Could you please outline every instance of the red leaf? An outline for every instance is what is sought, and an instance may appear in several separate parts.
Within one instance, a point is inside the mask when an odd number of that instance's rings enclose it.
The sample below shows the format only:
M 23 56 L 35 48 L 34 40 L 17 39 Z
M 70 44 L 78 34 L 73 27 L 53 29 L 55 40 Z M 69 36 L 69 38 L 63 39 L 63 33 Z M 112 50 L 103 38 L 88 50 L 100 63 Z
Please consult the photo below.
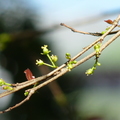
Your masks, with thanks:
M 24 72 L 26 76 L 27 80 L 30 80 L 35 78 L 35 76 L 33 76 L 32 71 L 31 73 L 30 69 L 26 69 Z
M 109 24 L 113 24 L 113 21 L 109 19 L 107 20 L 103 20 Z

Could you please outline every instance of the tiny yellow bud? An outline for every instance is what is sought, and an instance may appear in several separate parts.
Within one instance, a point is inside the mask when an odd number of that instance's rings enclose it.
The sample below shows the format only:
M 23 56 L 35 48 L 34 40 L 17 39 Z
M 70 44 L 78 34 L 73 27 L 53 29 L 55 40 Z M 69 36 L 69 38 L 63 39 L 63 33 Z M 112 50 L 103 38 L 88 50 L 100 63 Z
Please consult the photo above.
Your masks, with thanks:
M 88 76 L 89 75 L 92 75 L 94 71 L 91 67 L 90 69 L 89 69 L 84 73 Z
M 51 55 L 51 58 L 53 62 L 56 62 L 58 59 L 59 58 L 55 55 Z
M 28 96 L 29 92 L 25 92 L 24 95 L 27 96 Z
M 2 79 L 0 79 L 0 86 L 5 85 L 5 81 Z
M 44 63 L 43 61 L 39 59 L 40 60 L 36 60 L 36 65 L 40 66 L 41 65 L 45 64 Z
M 13 88 L 9 86 L 3 86 L 1 87 L 5 90 L 10 90 L 8 91 L 13 90 Z
M 100 66 L 102 64 L 98 62 L 97 61 L 97 65 Z
M 47 47 L 49 46 L 45 45 L 41 47 L 43 49 L 43 53 L 40 53 L 44 55 L 45 55 L 51 52 L 52 51 L 49 51 Z
M 70 53 L 66 53 L 66 59 L 71 59 L 71 57 Z

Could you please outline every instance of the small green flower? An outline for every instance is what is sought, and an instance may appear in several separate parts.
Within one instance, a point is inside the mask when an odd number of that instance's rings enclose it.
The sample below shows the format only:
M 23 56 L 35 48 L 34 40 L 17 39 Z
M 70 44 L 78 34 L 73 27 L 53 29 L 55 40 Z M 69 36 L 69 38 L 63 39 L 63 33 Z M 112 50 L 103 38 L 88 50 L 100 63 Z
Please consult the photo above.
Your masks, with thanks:
M 6 83 L 3 79 L 0 79 L 0 86 L 5 85 L 11 86 L 11 84 L 10 83 Z
M 104 30 L 106 31 L 102 31 L 101 34 L 104 34 L 108 31 Z
M 49 51 L 47 47 L 49 46 L 45 45 L 41 47 L 43 49 L 43 53 L 40 54 L 45 55 L 46 55 L 50 53 L 52 51 Z
M 5 81 L 2 79 L 0 79 L 0 86 L 5 85 Z
M 59 58 L 55 55 L 51 55 L 51 58 L 53 62 L 56 62 L 58 59 Z
M 93 67 L 89 69 L 84 73 L 88 76 L 89 75 L 92 75 L 93 74 L 95 69 L 97 68 L 95 67 Z
M 98 43 L 94 45 L 94 49 L 96 53 L 96 57 L 99 57 L 100 53 L 100 51 L 101 43 Z
M 73 70 L 73 64 L 76 64 L 78 62 L 74 60 L 75 61 L 69 61 L 67 65 L 67 67 L 69 70 L 70 72 L 72 68 Z
M 87 76 L 90 75 L 94 74 L 93 73 L 93 69 L 89 68 L 91 69 L 88 69 L 85 73 Z
M 44 64 L 44 62 L 40 59 L 38 60 L 36 60 L 36 65 L 38 65 L 39 66 Z
M 104 30 L 106 31 L 102 31 L 101 34 L 104 34 L 111 28 L 109 27 Z
M 8 90 L 9 91 L 15 89 L 9 86 L 2 86 L 2 87 L 4 90 Z
M 67 67 L 69 70 L 70 72 L 73 67 L 73 64 L 69 64 L 68 62 Z
M 73 70 L 73 64 L 76 64 L 78 62 L 74 60 L 72 62 L 71 58 L 71 54 L 70 53 L 66 53 L 65 55 L 66 59 L 68 59 L 69 60 L 67 64 L 67 68 L 68 68 L 70 72 L 72 68 Z
M 24 95 L 27 96 L 28 96 L 29 92 L 25 92 Z
M 73 61 L 68 62 L 71 64 L 76 64 L 78 62 L 75 60 Z
M 66 59 L 71 59 L 71 57 L 70 53 L 66 53 Z
M 97 62 L 97 65 L 100 66 L 101 66 L 101 63 Z
M 102 43 L 98 43 L 94 45 L 94 50 L 100 50 L 101 44 Z

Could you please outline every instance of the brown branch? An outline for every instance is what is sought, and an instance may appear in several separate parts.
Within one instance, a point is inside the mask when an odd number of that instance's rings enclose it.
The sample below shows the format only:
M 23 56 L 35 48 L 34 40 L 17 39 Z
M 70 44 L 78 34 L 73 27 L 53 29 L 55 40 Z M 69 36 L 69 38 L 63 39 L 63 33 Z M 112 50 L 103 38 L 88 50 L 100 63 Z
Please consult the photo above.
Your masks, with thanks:
M 60 24 L 60 25 L 70 29 L 72 31 L 78 33 L 90 35 L 97 36 L 102 36 L 104 34 L 100 33 L 93 33 L 81 31 L 75 29 L 63 23 Z M 115 34 L 119 31 L 117 30 L 118 31 L 113 31 L 108 34 L 109 35 Z
M 33 84 L 37 82 L 43 81 L 42 83 L 35 87 L 27 90 L 25 90 L 29 92 L 29 95 L 22 101 L 14 106 L 7 109 L 3 111 L 0 111 L 0 113 L 3 113 L 11 110 L 19 106 L 28 100 L 29 100 L 33 93 L 37 90 L 51 82 L 55 80 L 69 71 L 67 67 L 65 66 L 67 66 L 67 62 L 70 62 L 68 61 L 56 69 L 46 75 L 30 80 L 25 82 L 13 84 L 14 88 L 13 90 L 4 92 L 5 93 L 1 93 L 0 96 L 1 97 L 8 95 L 17 91 Z M 118 16 L 116 20 L 115 20 L 113 24 L 108 31 L 99 38 L 94 42 L 87 47 L 71 59 L 71 61 L 76 59 L 86 52 L 87 51 L 94 45 L 98 42 L 101 41 L 103 41 L 106 36 L 116 27 L 120 19 L 120 16 Z M 103 45 L 101 48 L 101 52 L 102 51 L 117 38 L 120 36 L 120 31 L 118 31 L 114 36 L 105 43 Z M 73 67 L 74 68 L 90 59 L 92 57 L 97 53 L 94 52 L 90 54 L 77 62 Z
M 43 76 L 37 78 L 27 81 L 21 83 L 17 83 L 13 85 L 17 87 L 13 87 L 13 90 L 4 92 L 0 94 L 0 98 L 8 95 L 15 92 L 20 90 L 24 88 L 34 84 L 35 83 L 43 80 L 47 78 L 47 75 L 43 75 Z
M 120 36 L 120 30 L 110 39 L 109 38 L 109 42 L 108 40 L 101 48 L 101 52 L 102 51 L 115 40 Z
M 29 95 L 23 100 L 17 104 L 12 107 L 9 107 L 8 109 L 1 111 L 0 110 L 0 114 L 3 113 L 10 111 L 15 108 L 18 107 L 24 103 L 29 100 L 32 95 L 32 93 L 33 95 L 35 91 L 33 90 L 32 89 L 29 93 Z

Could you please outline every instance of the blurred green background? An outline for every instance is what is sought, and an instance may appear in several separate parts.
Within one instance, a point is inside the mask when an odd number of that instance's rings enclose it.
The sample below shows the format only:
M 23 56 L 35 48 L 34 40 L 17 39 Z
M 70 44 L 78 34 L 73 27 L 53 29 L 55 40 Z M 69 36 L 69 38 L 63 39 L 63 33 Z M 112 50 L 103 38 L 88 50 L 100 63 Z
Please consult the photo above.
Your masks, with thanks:
M 99 2 L 94 0 L 89 1 L 87 0 L 74 0 L 59 1 L 51 0 L 33 0 L 0 0 L 0 77 L 6 80 L 7 82 L 14 83 L 26 81 L 24 70 L 28 68 L 32 71 L 35 76 L 36 77 L 40 76 L 49 72 L 53 70 L 46 67 L 37 67 L 35 64 L 36 59 L 41 59 L 47 61 L 46 57 L 40 55 L 42 46 L 47 44 L 54 54 L 58 55 L 59 59 L 58 65 L 60 65 L 66 62 L 65 53 L 69 52 L 73 56 L 79 52 L 86 46 L 93 42 L 97 37 L 87 35 L 83 35 L 75 33 L 59 25 L 63 22 L 79 30 L 89 32 L 100 32 L 110 25 L 107 25 L 103 20 L 110 19 L 114 20 L 118 15 L 120 11 L 119 1 L 117 0 L 110 2 L 108 0 Z M 94 62 L 94 58 L 93 58 L 74 70 L 61 77 L 55 81 L 37 91 L 31 98 L 31 99 L 19 107 L 9 112 L 0 115 L 0 120 L 114 120 L 120 120 L 120 75 L 119 70 L 120 72 L 119 53 L 120 49 L 119 45 L 120 43 L 119 38 L 114 42 L 104 51 L 100 57 L 100 62 L 102 65 L 95 71 L 94 75 L 87 77 L 84 72 L 91 67 Z M 17 92 L 12 95 L 0 100 L 0 110 L 3 110 L 7 108 L 16 104 L 25 98 L 24 93 L 25 89 Z M 91 51 L 81 57 L 83 57 L 94 50 L 89 50 Z M 108 36 L 105 40 L 107 40 L 112 36 Z

